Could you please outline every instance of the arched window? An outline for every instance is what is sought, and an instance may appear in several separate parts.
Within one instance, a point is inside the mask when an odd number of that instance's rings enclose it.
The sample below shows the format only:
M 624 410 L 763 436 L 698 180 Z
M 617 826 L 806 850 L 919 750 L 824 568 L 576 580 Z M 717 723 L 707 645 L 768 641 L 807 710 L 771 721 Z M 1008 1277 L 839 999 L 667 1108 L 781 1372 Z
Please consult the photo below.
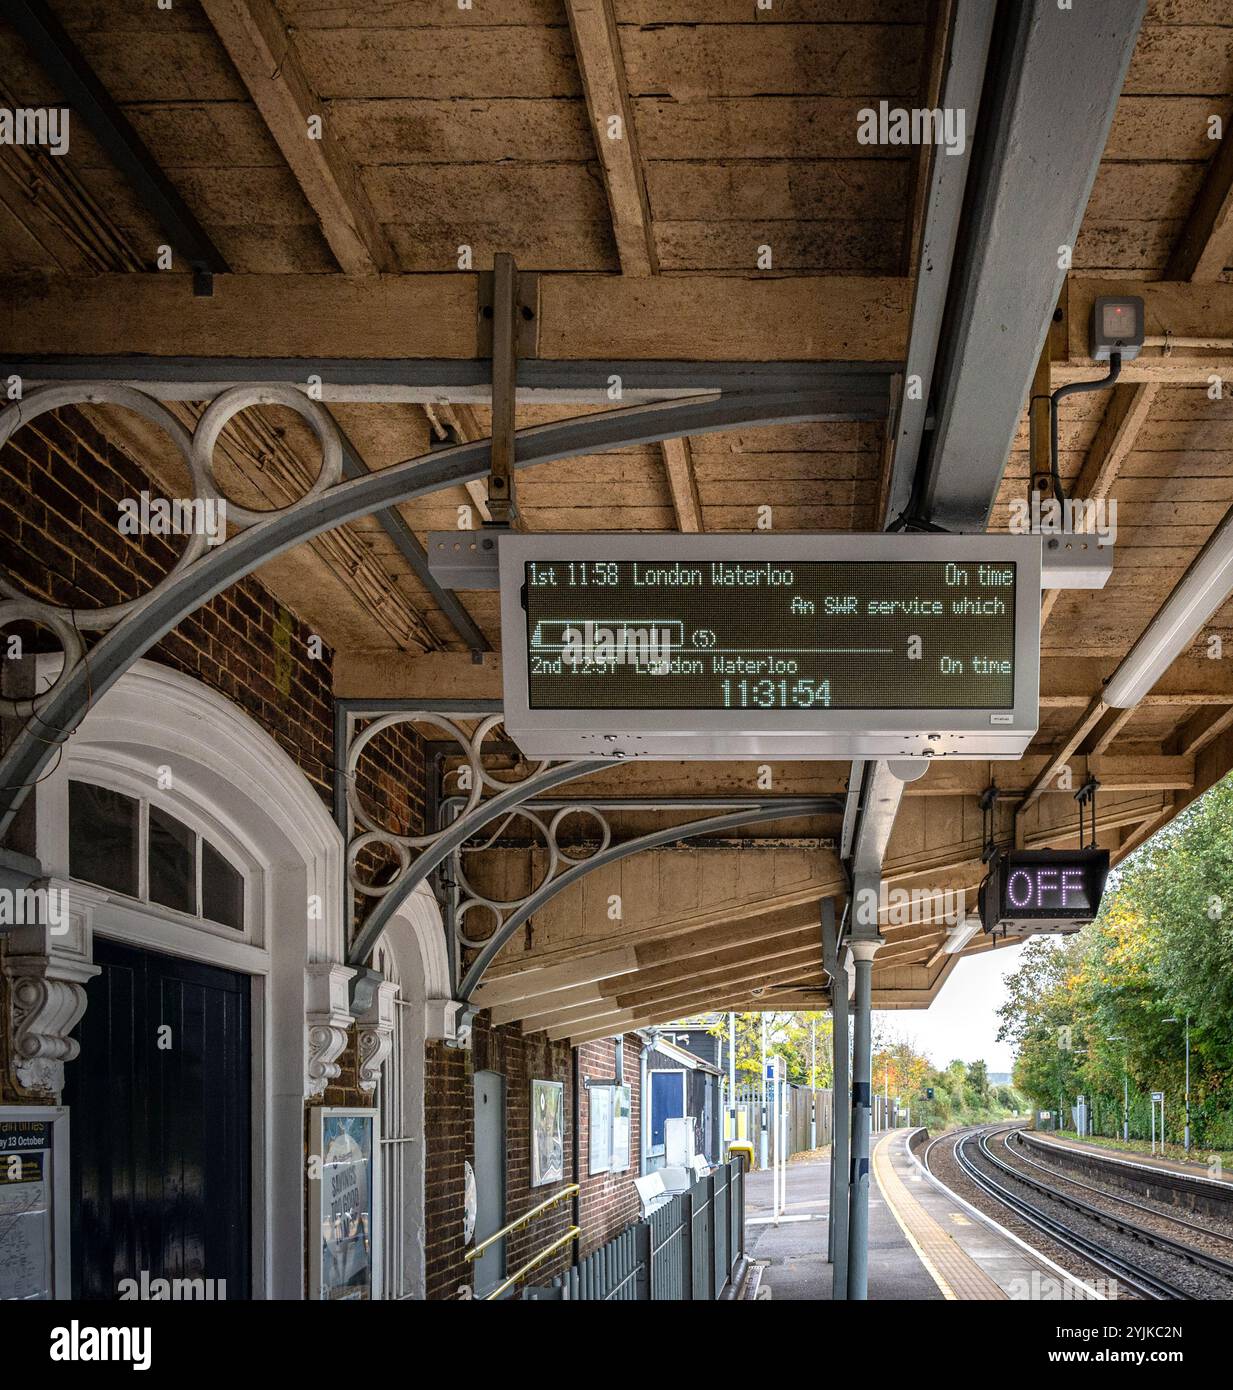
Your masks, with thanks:
M 214 841 L 149 798 L 134 796 L 102 785 L 69 779 L 69 871 L 72 878 L 215 925 L 245 932 L 247 922 L 246 875 Z

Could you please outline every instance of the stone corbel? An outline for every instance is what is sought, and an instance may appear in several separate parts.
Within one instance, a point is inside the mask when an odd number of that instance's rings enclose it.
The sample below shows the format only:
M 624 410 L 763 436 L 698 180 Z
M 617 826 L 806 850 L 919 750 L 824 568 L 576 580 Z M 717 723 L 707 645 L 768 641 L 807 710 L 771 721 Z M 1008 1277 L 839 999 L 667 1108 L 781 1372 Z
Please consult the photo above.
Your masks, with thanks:
M 381 1068 L 392 1048 L 394 1034 L 396 1001 L 398 986 L 395 982 L 383 981 L 376 985 L 369 1007 L 356 1017 L 358 1038 L 359 1068 L 359 1088 L 365 1092 L 372 1092 L 378 1084 Z
M 457 1017 L 462 1005 L 453 999 L 428 999 L 425 1004 L 426 1041 L 443 1041 L 451 1044 L 457 1042 Z
M 37 880 L 24 890 L 23 911 L 36 918 L 16 927 L 7 937 L 3 968 L 10 995 L 10 1046 L 17 1083 L 24 1091 L 51 1096 L 58 1102 L 64 1083 L 64 1064 L 78 1057 L 81 1045 L 70 1035 L 86 1009 L 86 983 L 101 972 L 92 962 L 92 918 L 95 905 L 106 900 L 106 895 L 56 878 Z
M 306 1097 L 319 1098 L 330 1082 L 339 1076 L 340 1070 L 337 1060 L 346 1047 L 349 1029 L 353 1020 L 349 1007 L 349 982 L 356 971 L 340 962 L 311 962 L 306 968 L 306 1014 L 307 1030 Z

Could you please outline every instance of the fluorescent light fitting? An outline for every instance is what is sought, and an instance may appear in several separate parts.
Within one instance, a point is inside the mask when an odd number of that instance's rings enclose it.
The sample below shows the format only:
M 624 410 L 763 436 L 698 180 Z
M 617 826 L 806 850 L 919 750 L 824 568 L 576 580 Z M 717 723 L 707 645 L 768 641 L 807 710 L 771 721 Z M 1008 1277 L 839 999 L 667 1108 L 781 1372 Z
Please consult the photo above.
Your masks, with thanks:
M 944 949 L 946 954 L 957 954 L 963 950 L 981 928 L 981 922 L 979 916 L 974 913 L 965 917 L 964 921 L 948 934 Z
M 1107 683 L 1101 698 L 1109 708 L 1132 709 L 1149 693 L 1183 649 L 1191 642 L 1200 628 L 1233 592 L 1233 510 L 1230 510 L 1179 583 Z

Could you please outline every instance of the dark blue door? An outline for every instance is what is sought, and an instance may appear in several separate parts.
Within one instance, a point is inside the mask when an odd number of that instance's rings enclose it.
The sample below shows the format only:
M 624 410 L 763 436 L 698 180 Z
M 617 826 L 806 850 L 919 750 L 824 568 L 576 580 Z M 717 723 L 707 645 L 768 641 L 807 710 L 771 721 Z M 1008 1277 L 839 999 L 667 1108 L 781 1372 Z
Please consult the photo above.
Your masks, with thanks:
M 664 1071 L 653 1070 L 649 1073 L 651 1080 L 651 1145 L 653 1149 L 661 1149 L 665 1143 L 665 1123 L 667 1119 L 683 1117 L 685 1113 L 683 1074 L 680 1070 Z
M 80 1057 L 66 1068 L 65 1103 L 70 1107 L 73 1297 L 116 1299 L 121 1280 L 148 1278 L 225 1280 L 226 1299 L 251 1297 L 250 983 L 247 976 L 95 938 L 94 959 L 103 972 L 87 985 L 88 1007 L 75 1033 L 81 1044 Z

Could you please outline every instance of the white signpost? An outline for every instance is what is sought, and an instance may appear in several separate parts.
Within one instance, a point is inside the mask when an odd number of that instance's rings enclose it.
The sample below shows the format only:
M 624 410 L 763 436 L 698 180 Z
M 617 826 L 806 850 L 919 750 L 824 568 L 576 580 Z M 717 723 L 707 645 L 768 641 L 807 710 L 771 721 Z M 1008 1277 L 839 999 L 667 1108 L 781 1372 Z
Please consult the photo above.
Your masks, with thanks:
M 765 1080 L 771 1092 L 771 1130 L 772 1134 L 773 1220 L 777 1227 L 786 1205 L 787 1110 L 781 1057 L 775 1053 L 765 1063 Z

